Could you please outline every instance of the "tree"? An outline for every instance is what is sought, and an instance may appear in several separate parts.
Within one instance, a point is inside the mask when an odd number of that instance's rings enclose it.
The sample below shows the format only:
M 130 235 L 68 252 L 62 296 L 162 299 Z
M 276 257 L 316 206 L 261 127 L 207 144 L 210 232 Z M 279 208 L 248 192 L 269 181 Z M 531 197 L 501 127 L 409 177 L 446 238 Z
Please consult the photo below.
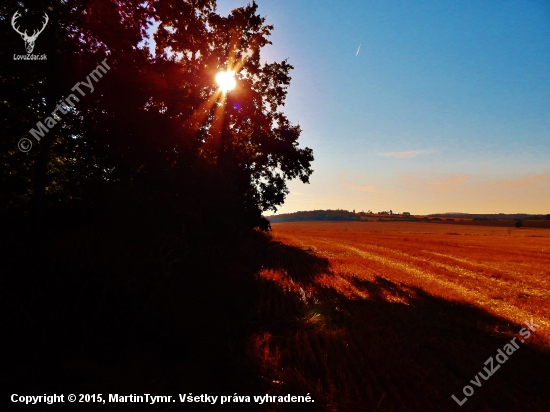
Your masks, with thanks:
M 288 193 L 287 180 L 298 178 L 306 184 L 311 174 L 312 149 L 299 147 L 300 127 L 291 123 L 282 111 L 290 81 L 291 66 L 287 61 L 261 64 L 260 49 L 267 45 L 272 29 L 258 13 L 256 3 L 234 10 L 226 17 L 215 14 L 215 0 L 202 0 L 143 2 L 139 0 L 59 2 L 52 0 L 43 5 L 51 17 L 50 35 L 56 40 L 47 52 L 65 59 L 47 71 L 36 70 L 25 78 L 15 66 L 0 68 L 1 81 L 11 89 L 23 88 L 26 96 L 7 95 L 4 108 L 7 135 L 2 144 L 15 146 L 18 139 L 32 126 L 52 110 L 60 97 L 69 93 L 74 84 L 84 79 L 104 57 L 112 69 L 96 84 L 95 91 L 82 98 L 78 105 L 52 133 L 35 145 L 31 153 L 23 155 L 12 149 L 10 153 L 28 160 L 26 177 L 19 179 L 19 190 L 8 193 L 6 203 L 16 204 L 14 198 L 24 196 L 46 206 L 79 202 L 93 208 L 113 209 L 113 202 L 122 210 L 138 207 L 135 200 L 164 214 L 169 207 L 184 219 L 208 222 L 207 215 L 223 213 L 231 216 L 226 222 L 236 227 L 258 226 L 262 211 L 277 210 Z M 218 94 L 215 73 L 228 68 L 236 71 L 237 88 L 226 94 Z M 154 37 L 156 47 L 154 56 L 141 44 L 153 22 L 159 25 Z M 0 18 L 6 21 L 15 10 L 2 6 Z M 6 33 L 10 47 L 20 41 L 11 33 Z M 14 176 L 4 174 L 5 183 L 13 182 Z M 23 10 L 28 2 L 17 3 Z
M 521 220 L 517 220 L 515 223 L 515 227 L 519 229 L 520 228 L 524 225 L 523 224 Z
M 48 206 L 68 201 L 71 196 L 78 196 L 79 189 L 73 184 L 77 170 L 72 163 L 80 155 L 75 150 L 79 143 L 69 136 L 78 134 L 79 117 L 71 114 L 65 117 L 63 127 L 57 127 L 42 137 L 40 144 L 36 144 L 30 153 L 22 153 L 16 148 L 20 138 L 32 138 L 29 134 L 30 129 L 36 127 L 36 123 L 53 110 L 65 91 L 69 91 L 76 81 L 74 71 L 69 69 L 75 66 L 75 56 L 79 47 L 73 36 L 69 36 L 67 25 L 71 8 L 65 2 L 51 1 L 37 4 L 33 2 L 23 1 L 13 4 L 0 6 L 0 21 L 4 22 L 0 36 L 0 59 L 4 62 L 0 66 L 0 81 L 3 97 L 0 102 L 0 118 L 2 122 L 1 156 L 3 165 L 0 180 L 4 188 L 1 197 L 3 213 L 33 215 L 39 220 L 43 209 Z M 22 38 L 13 30 L 9 22 L 16 11 L 21 12 L 22 24 L 30 27 L 44 16 L 45 11 L 51 17 L 55 15 L 56 23 L 50 21 L 38 39 L 34 52 L 48 55 L 47 61 L 25 61 L 13 59 L 12 54 L 22 54 Z

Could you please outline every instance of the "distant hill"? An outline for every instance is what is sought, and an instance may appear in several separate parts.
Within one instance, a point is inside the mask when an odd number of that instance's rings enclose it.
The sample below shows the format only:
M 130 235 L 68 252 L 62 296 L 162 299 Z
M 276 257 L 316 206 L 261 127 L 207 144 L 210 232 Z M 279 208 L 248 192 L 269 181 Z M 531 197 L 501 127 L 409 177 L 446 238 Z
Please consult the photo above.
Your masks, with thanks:
M 293 213 L 275 215 L 266 217 L 269 221 L 274 223 L 279 222 L 306 221 L 357 221 L 362 219 L 360 217 L 352 212 L 345 210 L 315 210 L 311 211 L 301 211 Z
M 345 210 L 337 209 L 339 210 L 324 210 L 302 211 L 293 213 L 281 214 L 266 217 L 271 223 L 284 222 L 309 221 L 416 221 L 429 221 L 433 222 L 446 220 L 447 221 L 457 219 L 468 221 L 496 221 L 519 220 L 550 220 L 550 214 L 544 215 L 537 215 L 524 213 L 506 214 L 502 213 L 496 214 L 477 214 L 456 212 L 446 213 L 431 214 L 424 217 L 418 216 L 412 216 L 408 213 L 398 214 L 391 214 L 388 212 L 370 213 L 360 212 L 356 213 Z
M 447 213 L 432 214 L 428 215 L 429 217 L 452 218 L 462 218 L 478 220 L 498 220 L 502 219 L 525 220 L 550 220 L 550 214 L 544 215 L 540 214 L 540 215 L 521 213 L 509 214 L 500 213 L 496 214 L 475 214 L 455 212 Z

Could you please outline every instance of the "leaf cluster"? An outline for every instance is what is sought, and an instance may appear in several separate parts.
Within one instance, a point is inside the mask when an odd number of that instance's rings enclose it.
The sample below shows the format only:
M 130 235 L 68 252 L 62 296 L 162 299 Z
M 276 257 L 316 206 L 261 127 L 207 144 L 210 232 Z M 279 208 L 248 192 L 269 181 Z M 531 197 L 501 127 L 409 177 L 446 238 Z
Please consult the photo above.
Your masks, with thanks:
M 0 82 L 3 92 L 0 113 L 3 124 L 2 140 L 3 184 L 11 186 L 2 195 L 5 209 L 22 209 L 37 216 L 45 210 L 74 203 L 87 204 L 90 213 L 108 204 L 124 209 L 121 205 L 137 198 L 151 210 L 174 209 L 186 220 L 208 221 L 210 216 L 223 212 L 232 215 L 235 227 L 256 226 L 263 210 L 276 210 L 288 194 L 287 181 L 296 178 L 307 184 L 311 175 L 312 149 L 299 147 L 300 127 L 291 123 L 282 110 L 291 80 L 289 61 L 261 63 L 261 49 L 270 44 L 269 37 L 273 29 L 258 13 L 255 3 L 233 10 L 229 16 L 217 15 L 215 0 L 94 0 L 69 2 L 49 0 L 38 5 L 28 1 L 0 8 L 2 60 L 9 63 L 0 67 Z M 17 140 L 28 135 L 28 130 L 49 115 L 59 102 L 105 58 L 111 69 L 96 83 L 94 92 L 83 97 L 28 154 L 16 151 Z M 51 25 L 41 35 L 36 47 L 48 55 L 48 62 L 9 61 L 10 54 L 23 47 L 8 23 L 16 9 L 28 14 L 32 11 L 49 13 Z M 234 67 L 238 86 L 226 95 L 216 97 L 215 73 Z

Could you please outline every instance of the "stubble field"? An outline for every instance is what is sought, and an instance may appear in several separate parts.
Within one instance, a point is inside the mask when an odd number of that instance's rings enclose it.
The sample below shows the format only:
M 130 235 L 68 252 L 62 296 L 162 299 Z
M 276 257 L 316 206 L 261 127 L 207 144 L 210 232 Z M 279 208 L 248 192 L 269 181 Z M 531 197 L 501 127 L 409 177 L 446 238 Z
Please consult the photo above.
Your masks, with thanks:
M 334 411 L 416 411 L 469 410 L 482 411 L 549 410 L 550 352 L 550 229 L 490 227 L 410 222 L 297 222 L 273 224 L 273 241 L 268 254 L 268 264 L 257 274 L 261 284 L 258 311 L 260 326 L 249 344 L 265 375 L 279 391 L 303 389 Z M 480 381 L 480 386 L 470 383 L 485 366 L 485 362 L 514 337 L 521 339 L 520 330 L 531 320 L 539 327 L 488 379 Z M 471 385 L 475 391 L 461 407 L 450 396 L 464 400 L 463 387 Z

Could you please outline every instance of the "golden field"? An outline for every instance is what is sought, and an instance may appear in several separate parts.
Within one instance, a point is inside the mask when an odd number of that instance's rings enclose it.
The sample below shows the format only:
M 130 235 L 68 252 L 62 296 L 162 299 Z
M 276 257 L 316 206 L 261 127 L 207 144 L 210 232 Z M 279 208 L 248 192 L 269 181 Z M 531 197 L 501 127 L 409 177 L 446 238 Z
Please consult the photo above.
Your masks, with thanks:
M 273 224 L 273 241 L 269 249 L 267 265 L 257 274 L 261 284 L 258 308 L 259 332 L 250 340 L 251 350 L 260 363 L 266 378 L 282 391 L 286 386 L 309 391 L 333 410 L 411 411 L 472 410 L 478 411 L 507 410 L 550 410 L 548 384 L 550 377 L 550 230 L 539 228 L 514 228 L 415 222 L 293 222 Z M 451 397 L 463 398 L 462 389 L 484 366 L 485 361 L 519 333 L 530 319 L 539 327 L 511 358 L 460 407 Z

